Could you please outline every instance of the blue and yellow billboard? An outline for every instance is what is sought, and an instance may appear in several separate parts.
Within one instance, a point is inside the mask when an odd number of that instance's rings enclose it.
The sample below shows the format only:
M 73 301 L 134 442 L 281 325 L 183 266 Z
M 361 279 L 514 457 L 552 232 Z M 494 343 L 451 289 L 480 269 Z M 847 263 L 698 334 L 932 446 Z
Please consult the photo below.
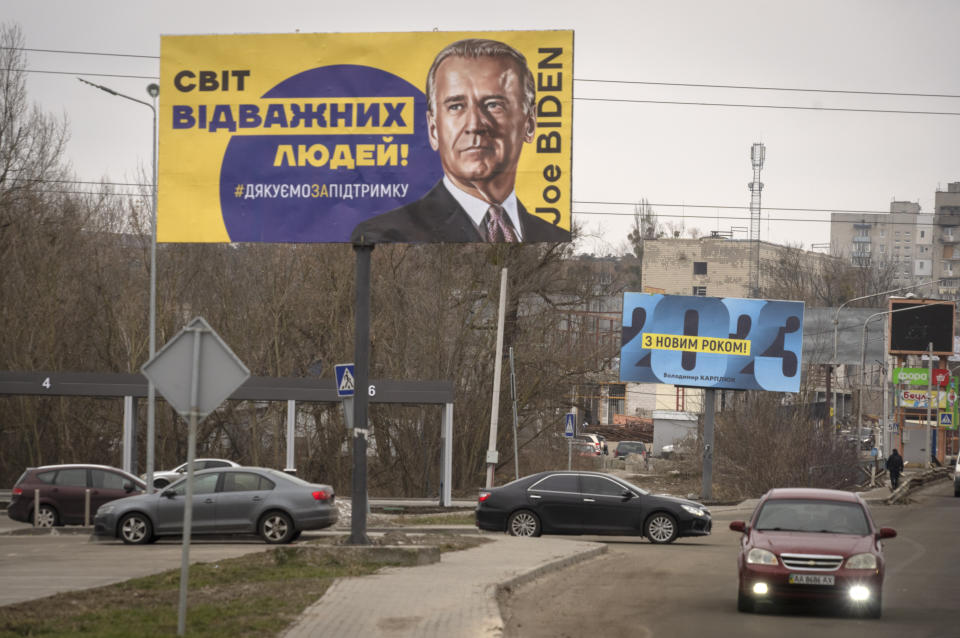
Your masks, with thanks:
M 573 31 L 547 31 L 163 36 L 161 43 L 158 242 L 380 242 L 569 241 L 570 234 Z
M 620 380 L 643 383 L 660 383 L 708 388 L 797 392 L 800 386 L 804 302 L 637 293 L 625 293 L 623 305 Z

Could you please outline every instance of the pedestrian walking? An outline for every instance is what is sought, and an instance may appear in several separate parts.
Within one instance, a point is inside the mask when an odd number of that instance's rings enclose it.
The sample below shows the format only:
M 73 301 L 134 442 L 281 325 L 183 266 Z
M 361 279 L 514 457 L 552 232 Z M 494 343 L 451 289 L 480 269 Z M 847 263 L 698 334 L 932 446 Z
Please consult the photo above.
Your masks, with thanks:
M 889 473 L 891 482 L 891 490 L 896 490 L 899 484 L 899 480 L 904 468 L 904 463 L 902 458 L 897 449 L 893 449 L 891 454 L 886 461 L 886 468 Z

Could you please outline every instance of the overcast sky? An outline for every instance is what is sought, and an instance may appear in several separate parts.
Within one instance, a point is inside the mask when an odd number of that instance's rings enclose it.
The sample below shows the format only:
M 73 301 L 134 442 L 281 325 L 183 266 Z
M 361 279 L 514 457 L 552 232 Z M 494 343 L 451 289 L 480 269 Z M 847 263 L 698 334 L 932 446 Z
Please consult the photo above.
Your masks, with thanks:
M 29 73 L 30 97 L 46 111 L 67 114 L 71 128 L 69 159 L 80 180 L 136 181 L 138 166 L 150 166 L 150 111 L 78 83 L 77 74 L 147 101 L 145 86 L 159 75 L 160 34 L 494 30 L 572 28 L 575 32 L 573 218 L 595 236 L 580 249 L 605 255 L 622 248 L 631 220 L 632 203 L 646 198 L 663 220 L 707 231 L 749 227 L 750 148 L 755 141 L 766 144 L 761 240 L 810 245 L 829 242 L 829 210 L 888 211 L 891 200 L 919 201 L 924 212 L 933 212 L 934 192 L 960 179 L 960 77 L 957 41 L 960 7 L 958 0 L 653 0 L 450 3 L 367 0 L 362 2 L 206 0 L 148 2 L 95 0 L 0 0 L 0 20 L 21 25 L 28 48 L 124 55 L 84 55 L 29 51 L 29 69 L 67 73 Z M 927 114 L 867 112 L 863 110 L 922 111 Z M 719 88 L 715 85 L 788 89 L 782 90 Z M 921 95 L 852 94 L 843 92 L 877 92 Z

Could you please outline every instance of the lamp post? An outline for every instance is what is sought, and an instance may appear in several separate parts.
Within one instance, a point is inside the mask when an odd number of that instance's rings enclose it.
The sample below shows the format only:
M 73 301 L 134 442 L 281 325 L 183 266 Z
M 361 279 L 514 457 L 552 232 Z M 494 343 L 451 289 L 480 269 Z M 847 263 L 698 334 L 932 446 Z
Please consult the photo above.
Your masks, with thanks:
M 872 314 L 863 323 L 861 347 L 860 368 L 860 395 L 858 403 L 857 438 L 858 454 L 862 433 L 863 399 L 863 395 L 865 384 L 866 350 L 866 331 L 868 323 L 875 318 L 880 316 L 927 307 L 931 307 L 924 304 L 919 304 L 893 310 L 882 311 Z M 928 391 L 927 399 L 928 407 L 927 425 L 929 429 L 930 411 L 930 407 L 932 400 L 932 392 Z M 930 374 L 932 380 L 932 371 Z M 929 445 L 929 441 L 925 445 Z
M 940 282 L 942 278 L 908 286 L 863 296 L 847 300 L 838 306 L 833 322 L 834 326 L 833 355 L 831 366 L 838 365 L 838 339 L 839 317 L 840 312 L 846 305 L 857 301 L 913 289 Z M 832 426 L 836 429 L 836 410 L 834 410 L 832 421 Z M 828 371 L 828 374 L 832 375 L 832 371 Z M 829 395 L 827 399 L 829 405 Z
M 157 112 L 156 103 L 159 92 L 159 85 L 153 82 L 146 87 L 147 94 L 152 98 L 152 102 L 144 101 L 116 91 L 105 86 L 90 82 L 81 78 L 76 78 L 82 82 L 115 96 L 149 107 L 152 113 L 152 193 L 151 228 L 151 239 L 149 283 L 149 358 L 152 359 L 156 353 L 156 258 L 157 236 L 157 195 L 158 173 L 157 142 Z M 146 475 L 147 493 L 153 493 L 153 484 L 155 445 L 155 407 L 156 389 L 154 383 L 148 379 Z

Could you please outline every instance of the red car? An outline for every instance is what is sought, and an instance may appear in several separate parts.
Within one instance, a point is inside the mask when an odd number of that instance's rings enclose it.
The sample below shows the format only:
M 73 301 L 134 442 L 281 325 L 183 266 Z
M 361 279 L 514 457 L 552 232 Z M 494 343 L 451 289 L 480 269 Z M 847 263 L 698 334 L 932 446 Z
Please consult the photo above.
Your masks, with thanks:
M 34 524 L 38 527 L 50 527 L 62 525 L 81 525 L 87 518 L 87 500 L 89 497 L 89 521 L 92 521 L 97 509 L 105 503 L 145 491 L 145 484 L 138 478 L 120 469 L 108 466 L 88 464 L 63 464 L 29 468 L 22 474 L 13 487 L 7 513 L 10 519 Z M 39 490 L 39 503 L 35 505 L 35 495 Z M 34 522 L 35 506 L 39 512 Z
M 799 488 L 770 489 L 761 499 L 750 521 L 732 521 L 729 529 L 742 533 L 738 563 L 739 574 L 738 611 L 751 613 L 758 604 L 790 601 L 831 602 L 868 617 L 877 618 L 881 615 L 884 560 L 881 540 L 896 537 L 896 530 L 876 527 L 864 500 L 857 494 L 835 490 Z

